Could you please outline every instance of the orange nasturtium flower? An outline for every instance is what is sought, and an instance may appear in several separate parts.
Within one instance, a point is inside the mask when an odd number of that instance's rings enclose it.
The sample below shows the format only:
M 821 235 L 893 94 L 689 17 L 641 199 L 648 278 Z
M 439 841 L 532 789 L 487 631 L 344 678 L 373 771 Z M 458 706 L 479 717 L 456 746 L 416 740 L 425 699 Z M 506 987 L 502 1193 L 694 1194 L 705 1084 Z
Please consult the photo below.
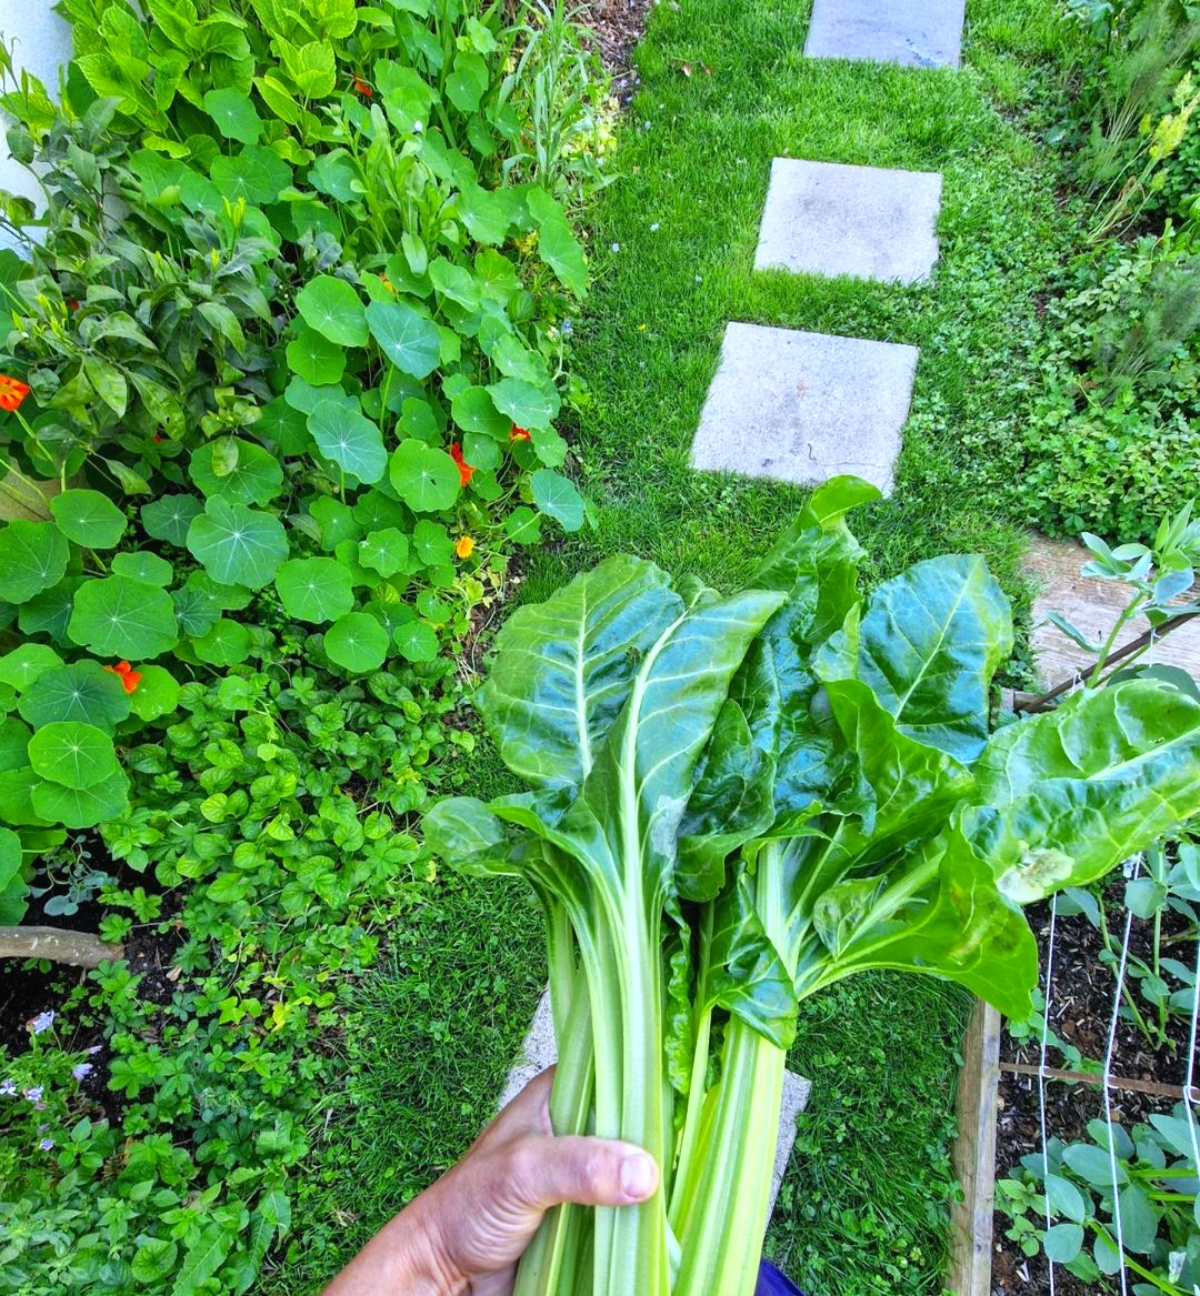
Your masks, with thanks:
M 16 411 L 30 392 L 31 388 L 26 384 L 13 377 L 0 374 L 0 409 L 10 412 Z
M 514 423 L 511 428 L 509 436 L 511 442 L 527 441 L 531 441 L 531 435 L 528 430 L 520 427 Z
M 463 488 L 468 485 L 475 471 L 475 467 L 465 462 L 461 446 L 457 443 L 452 443 L 449 448 L 449 454 L 459 469 L 460 477 L 460 484 Z
M 365 80 L 358 76 L 354 76 L 353 88 L 356 92 L 365 97 L 371 97 L 373 94 L 373 89 Z
M 475 543 L 472 537 L 468 535 L 462 535 L 455 544 L 455 552 L 460 559 L 466 559 L 470 557 L 474 549 Z
M 117 675 L 121 680 L 126 692 L 133 693 L 142 678 L 141 673 L 132 669 L 129 661 L 119 661 L 116 666 L 106 665 L 103 669 Z

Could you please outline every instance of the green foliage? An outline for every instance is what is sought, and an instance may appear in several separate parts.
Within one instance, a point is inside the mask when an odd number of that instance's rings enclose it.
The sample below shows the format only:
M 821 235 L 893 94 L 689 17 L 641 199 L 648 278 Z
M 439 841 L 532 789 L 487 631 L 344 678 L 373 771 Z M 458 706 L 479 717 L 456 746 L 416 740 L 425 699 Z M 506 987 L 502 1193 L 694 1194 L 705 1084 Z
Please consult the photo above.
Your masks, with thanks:
M 787 1046 L 794 1037 L 798 1002 L 856 973 L 893 968 L 958 982 L 1011 1015 L 1027 1015 L 1037 974 L 1036 944 L 1019 907 L 1096 879 L 1200 809 L 1200 698 L 1171 679 L 1143 676 L 1076 693 L 1057 709 L 988 732 L 992 676 L 1014 646 L 1008 601 L 977 557 L 924 560 L 860 600 L 855 584 L 864 553 L 844 523 L 847 511 L 878 497 L 865 481 L 838 477 L 819 487 L 737 596 L 723 596 L 693 578 L 678 585 L 648 561 L 618 556 L 581 575 L 543 604 L 523 607 L 505 625 L 478 705 L 504 764 L 532 790 L 490 801 L 453 797 L 426 815 L 427 838 L 440 857 L 470 873 L 525 876 L 546 909 L 559 1062 L 552 1108 L 563 1130 L 623 1137 L 651 1150 L 662 1167 L 661 1201 L 611 1217 L 564 1210 L 547 1223 L 521 1267 L 520 1296 L 587 1288 L 687 1293 L 752 1293 L 765 1217 Z M 669 1276 L 667 1225 L 681 1248 L 677 1275 Z
M 1125 1267 L 1132 1272 L 1131 1290 L 1140 1295 L 1159 1292 L 1180 1296 L 1193 1290 L 1200 1267 L 1200 1218 L 1197 1214 L 1194 1151 L 1189 1115 L 1180 1103 L 1171 1115 L 1157 1114 L 1128 1131 L 1118 1122 L 1092 1121 L 1087 1125 L 1088 1139 L 1068 1144 L 1056 1137 L 1047 1141 L 1046 1155 L 1030 1154 L 997 1185 L 998 1206 L 1013 1222 L 1007 1233 L 1028 1255 L 1044 1254 L 1086 1283 L 1098 1283 Z
M 556 192 L 578 203 L 585 189 L 558 163 L 518 172 L 529 99 L 507 62 L 525 29 L 505 29 L 499 14 L 444 0 L 436 7 L 412 6 L 365 20 L 353 6 L 319 7 L 301 18 L 272 3 L 202 11 L 163 2 L 144 15 L 127 4 L 70 4 L 77 57 L 57 107 L 37 80 L 15 78 L 5 57 L 15 156 L 38 172 L 48 198 L 44 214 L 13 195 L 0 195 L 5 222 L 26 245 L 26 264 L 7 253 L 0 276 L 12 323 L 0 346 L 0 366 L 32 389 L 0 421 L 0 490 L 38 518 L 0 523 L 0 594 L 25 637 L 52 643 L 69 666 L 130 661 L 132 696 L 152 663 L 168 672 L 248 661 L 262 620 L 283 611 L 313 624 L 334 623 L 313 653 L 353 675 L 451 649 L 460 618 L 503 577 L 514 517 L 533 506 L 573 531 L 588 519 L 581 494 L 559 469 L 567 448 L 551 424 L 560 411 L 563 345 L 552 325 L 586 287 L 586 262 Z M 12 782 L 27 827 L 64 797 L 35 787 L 36 767 Z M 119 805 L 114 781 L 73 789 L 72 821 Z M 166 717 L 171 684 L 124 722 L 130 735 Z M 540 57 L 561 59 L 580 33 L 569 24 L 539 36 Z M 420 598 L 441 590 L 460 614 L 425 615 Z M 581 96 L 590 62 L 579 53 L 571 92 Z M 107 196 L 119 196 L 126 214 L 116 229 L 106 213 Z M 36 484 L 49 477 L 65 488 L 48 501 Z M 509 436 L 517 414 L 536 440 Z M 450 533 L 472 541 L 456 559 Z M 427 521 L 445 543 L 421 539 Z

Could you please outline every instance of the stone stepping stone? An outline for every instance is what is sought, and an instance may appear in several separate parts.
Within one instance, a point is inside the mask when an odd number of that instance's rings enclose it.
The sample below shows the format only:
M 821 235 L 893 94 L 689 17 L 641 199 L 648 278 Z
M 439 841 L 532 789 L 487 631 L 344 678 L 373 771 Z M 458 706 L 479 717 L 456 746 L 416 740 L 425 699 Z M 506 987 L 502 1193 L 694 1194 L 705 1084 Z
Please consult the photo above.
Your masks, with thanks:
M 910 346 L 731 322 L 726 329 L 719 368 L 709 391 L 691 453 L 692 465 L 699 470 L 726 471 L 814 486 L 844 472 L 861 476 L 889 494 L 892 488 L 894 464 L 901 447 L 901 431 L 908 414 L 919 350 Z
M 916 67 L 959 67 L 966 0 L 814 0 L 805 51 L 807 57 L 877 61 Z
M 943 178 L 938 174 L 774 158 L 754 266 L 759 270 L 776 268 L 828 277 L 847 276 L 861 279 L 910 284 L 927 280 L 938 258 L 937 226 Z
M 549 992 L 545 991 L 539 1002 L 529 1031 L 523 1043 L 522 1060 L 510 1072 L 498 1105 L 501 1110 L 540 1072 L 557 1062 L 557 1054 Z M 796 1137 L 796 1121 L 806 1107 L 811 1092 L 812 1082 L 788 1070 L 785 1074 L 783 1101 L 770 1198 L 769 1214 L 773 1211 Z
M 1032 607 L 1033 630 L 1031 643 L 1036 670 L 1043 688 L 1051 688 L 1077 671 L 1086 672 L 1094 663 L 1094 658 L 1046 620 L 1048 612 L 1058 612 L 1094 642 L 1107 637 L 1128 600 L 1130 589 L 1122 584 L 1080 576 L 1080 570 L 1091 558 L 1090 552 L 1077 543 L 1037 537 L 1025 558 L 1025 569 L 1039 588 Z M 1200 680 L 1200 617 L 1172 632 L 1138 661 L 1178 666 Z M 1141 618 L 1123 631 L 1118 647 L 1142 635 L 1149 625 Z

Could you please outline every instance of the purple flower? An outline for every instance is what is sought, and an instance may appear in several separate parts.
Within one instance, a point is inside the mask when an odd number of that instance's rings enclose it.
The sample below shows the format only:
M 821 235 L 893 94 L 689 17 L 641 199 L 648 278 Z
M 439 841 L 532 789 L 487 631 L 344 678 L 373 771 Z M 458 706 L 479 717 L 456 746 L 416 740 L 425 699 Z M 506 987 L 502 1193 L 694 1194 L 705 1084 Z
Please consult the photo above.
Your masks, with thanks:
M 30 1088 L 23 1091 L 23 1096 L 28 1100 L 32 1102 L 39 1102 L 42 1098 L 44 1090 L 43 1086 L 39 1085 Z
M 52 1138 L 46 1137 L 48 1138 L 43 1138 L 39 1144 L 39 1148 L 44 1151 L 49 1151 L 56 1145 Z
M 98 1044 L 88 1048 L 86 1051 L 88 1055 L 94 1055 L 100 1052 L 103 1046 Z
M 40 1034 L 52 1027 L 55 1020 L 56 1015 L 54 1011 L 45 1011 L 33 1018 L 30 1024 L 30 1028 L 35 1035 Z
M 72 1069 L 72 1075 L 75 1080 L 81 1081 L 92 1072 L 93 1068 L 92 1064 L 88 1063 L 80 1063 Z
M 17 1087 L 15 1081 L 10 1078 L 5 1078 L 0 1084 L 0 1096 L 15 1096 L 17 1092 Z

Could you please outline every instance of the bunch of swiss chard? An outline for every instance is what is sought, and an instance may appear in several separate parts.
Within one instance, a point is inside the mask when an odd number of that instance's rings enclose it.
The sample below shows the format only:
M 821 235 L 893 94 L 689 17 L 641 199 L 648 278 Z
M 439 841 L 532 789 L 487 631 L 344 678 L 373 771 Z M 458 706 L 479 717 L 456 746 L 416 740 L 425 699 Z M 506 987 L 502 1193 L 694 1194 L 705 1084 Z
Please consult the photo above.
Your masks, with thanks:
M 531 790 L 493 801 L 445 800 L 425 820 L 436 851 L 468 872 L 521 875 L 532 884 L 547 914 L 552 999 L 560 1056 L 551 1109 L 556 1130 L 625 1138 L 650 1150 L 662 1168 L 662 1191 L 647 1205 L 620 1209 L 562 1208 L 548 1219 L 520 1270 L 517 1296 L 749 1296 L 755 1288 L 786 1061 L 799 1001 L 858 970 L 896 968 L 957 981 L 1016 1017 L 1029 1011 L 1038 951 L 1020 906 L 1097 878 L 1200 808 L 1200 703 L 1168 682 L 1145 678 L 1078 693 L 1057 709 L 988 732 L 991 677 L 1013 648 L 1010 605 L 980 558 L 955 556 L 920 562 L 863 600 L 856 589 L 861 549 L 844 523 L 847 511 L 877 494 L 857 478 L 839 478 L 819 489 L 743 590 L 730 596 L 620 555 L 579 576 L 545 603 L 518 610 L 503 629 L 478 705 L 505 762 Z

